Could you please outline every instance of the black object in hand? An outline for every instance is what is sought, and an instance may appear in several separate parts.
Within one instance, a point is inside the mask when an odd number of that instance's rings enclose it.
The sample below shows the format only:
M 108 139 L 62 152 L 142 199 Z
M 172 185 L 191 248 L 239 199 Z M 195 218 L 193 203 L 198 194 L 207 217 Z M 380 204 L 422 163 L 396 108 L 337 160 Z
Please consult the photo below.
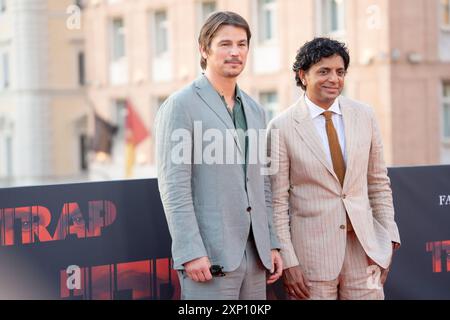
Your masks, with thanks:
M 214 277 L 222 277 L 226 275 L 223 271 L 223 267 L 219 265 L 212 265 L 210 268 L 211 275 Z

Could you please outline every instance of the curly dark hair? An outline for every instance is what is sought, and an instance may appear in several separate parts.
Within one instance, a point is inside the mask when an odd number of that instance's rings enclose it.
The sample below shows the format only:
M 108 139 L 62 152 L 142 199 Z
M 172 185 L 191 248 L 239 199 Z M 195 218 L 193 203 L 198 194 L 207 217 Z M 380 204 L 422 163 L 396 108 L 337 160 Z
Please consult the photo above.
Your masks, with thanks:
M 331 38 L 318 37 L 304 44 L 298 51 L 293 66 L 293 70 L 295 73 L 295 78 L 297 86 L 299 86 L 304 90 L 307 88 L 303 85 L 299 76 L 299 70 L 308 71 L 310 67 L 319 62 L 323 58 L 332 56 L 336 54 L 343 58 L 345 70 L 347 70 L 350 63 L 350 58 L 348 50 L 345 44 L 335 40 L 329 39 Z

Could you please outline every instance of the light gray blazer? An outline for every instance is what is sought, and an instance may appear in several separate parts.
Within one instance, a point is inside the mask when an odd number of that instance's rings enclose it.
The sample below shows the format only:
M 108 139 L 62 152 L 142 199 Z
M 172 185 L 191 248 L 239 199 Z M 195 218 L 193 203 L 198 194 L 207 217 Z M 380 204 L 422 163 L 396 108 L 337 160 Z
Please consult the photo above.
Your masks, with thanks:
M 246 178 L 242 163 L 227 164 L 226 158 L 231 152 L 235 155 L 242 155 L 243 147 L 239 145 L 239 139 L 230 135 L 231 139 L 225 139 L 227 130 L 234 131 L 234 124 L 220 97 L 203 74 L 191 84 L 170 96 L 159 109 L 156 119 L 156 152 L 159 190 L 172 239 L 172 254 L 175 269 L 183 269 L 183 264 L 196 258 L 208 256 L 212 264 L 222 265 L 227 272 L 237 269 L 241 262 L 251 226 L 261 261 L 267 269 L 271 269 L 271 249 L 280 248 L 272 226 L 272 201 L 269 177 L 261 174 L 260 169 L 265 165 L 259 159 L 252 164 L 248 164 Z M 265 111 L 246 94 L 241 91 L 243 106 L 249 130 L 266 129 Z M 207 141 L 208 137 L 201 136 L 207 129 L 214 129 L 209 133 L 218 134 L 223 137 L 223 147 L 216 148 L 216 153 L 211 153 L 211 140 Z M 202 154 L 220 155 L 223 151 L 223 163 L 206 163 L 206 161 L 196 161 L 195 157 Z M 249 142 L 248 153 L 255 152 L 256 142 Z M 188 161 L 173 161 L 175 155 L 183 155 Z M 200 124 L 203 131 L 197 130 Z M 260 139 L 264 139 L 265 135 L 260 135 Z

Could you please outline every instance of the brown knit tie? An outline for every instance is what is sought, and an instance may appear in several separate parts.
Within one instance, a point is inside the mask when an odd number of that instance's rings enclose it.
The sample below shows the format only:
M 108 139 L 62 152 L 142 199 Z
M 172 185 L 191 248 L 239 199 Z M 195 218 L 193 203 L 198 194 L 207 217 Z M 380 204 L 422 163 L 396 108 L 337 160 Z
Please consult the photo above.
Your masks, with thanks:
M 326 129 L 329 145 L 333 167 L 334 171 L 340 182 L 341 186 L 343 186 L 345 174 L 346 169 L 342 151 L 340 146 L 338 137 L 335 128 L 333 124 L 332 117 L 333 112 L 329 111 L 325 111 L 323 114 L 325 118 L 326 122 Z M 347 215 L 347 231 L 353 230 L 352 226 Z
M 326 120 L 326 129 L 329 145 L 332 160 L 333 168 L 338 178 L 342 187 L 344 182 L 345 172 L 345 163 L 343 157 L 342 151 L 340 146 L 338 138 L 332 119 L 332 111 L 324 111 L 323 114 Z

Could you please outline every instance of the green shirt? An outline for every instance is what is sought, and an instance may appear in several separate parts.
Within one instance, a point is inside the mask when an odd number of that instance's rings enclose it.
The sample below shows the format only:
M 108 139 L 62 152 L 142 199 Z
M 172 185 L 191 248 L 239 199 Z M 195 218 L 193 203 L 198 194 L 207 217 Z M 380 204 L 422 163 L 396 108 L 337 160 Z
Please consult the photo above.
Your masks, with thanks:
M 237 132 L 239 143 L 241 147 L 244 152 L 244 158 L 245 160 L 243 166 L 244 172 L 246 176 L 248 142 L 248 138 L 246 134 L 248 128 L 244 110 L 243 107 L 242 98 L 240 90 L 236 84 L 235 97 L 235 104 L 231 112 L 228 108 L 224 97 L 219 94 L 224 104 L 224 105 L 231 117 L 236 130 L 238 130 Z

